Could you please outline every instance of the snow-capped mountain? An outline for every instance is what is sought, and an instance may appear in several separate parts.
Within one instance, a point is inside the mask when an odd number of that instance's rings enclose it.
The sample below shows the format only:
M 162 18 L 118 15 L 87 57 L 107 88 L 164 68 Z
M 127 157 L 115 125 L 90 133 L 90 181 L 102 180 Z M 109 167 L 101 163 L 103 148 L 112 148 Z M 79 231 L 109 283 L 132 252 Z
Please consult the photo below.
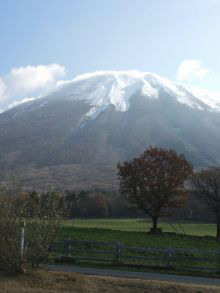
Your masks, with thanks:
M 195 109 L 215 111 L 220 111 L 220 94 L 188 86 L 186 86 L 172 82 L 155 74 L 147 72 L 134 71 L 100 71 L 93 73 L 88 73 L 78 76 L 71 81 L 59 83 L 54 95 L 59 96 L 63 99 L 72 99 L 86 102 L 93 106 L 86 115 L 86 118 L 94 119 L 110 105 L 113 105 L 117 111 L 128 111 L 130 98 L 135 94 L 139 94 L 148 98 L 158 99 L 161 90 L 163 90 L 172 96 L 176 98 L 177 101 Z M 48 102 L 43 102 L 39 107 L 43 106 Z
M 140 153 L 150 145 L 156 145 L 167 148 L 174 148 L 179 152 L 183 153 L 197 166 L 220 164 L 220 137 L 219 133 L 220 121 L 220 96 L 216 93 L 212 93 L 172 82 L 153 73 L 133 71 L 103 71 L 80 75 L 71 81 L 63 82 L 49 95 L 20 105 L 0 115 L 0 164 L 5 176 L 7 170 L 17 171 L 22 180 L 30 173 L 31 185 L 37 177 L 46 186 L 50 182 L 54 186 L 54 175 L 60 186 L 91 186 L 104 187 L 116 184 L 115 178 L 116 171 L 115 166 L 118 161 L 132 158 Z M 70 176 L 75 179 L 75 183 L 70 184 Z

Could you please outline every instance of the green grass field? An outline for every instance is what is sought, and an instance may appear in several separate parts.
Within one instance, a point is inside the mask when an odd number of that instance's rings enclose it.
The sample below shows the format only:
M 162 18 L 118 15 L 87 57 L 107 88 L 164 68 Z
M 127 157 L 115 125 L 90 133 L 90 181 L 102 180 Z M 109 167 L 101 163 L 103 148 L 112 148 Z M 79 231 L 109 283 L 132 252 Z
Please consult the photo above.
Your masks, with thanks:
M 151 226 L 151 221 L 142 219 L 90 219 L 88 220 L 77 220 L 65 221 L 63 222 L 61 232 L 59 236 L 60 239 L 65 239 L 70 238 L 84 240 L 108 241 L 110 242 L 119 241 L 130 246 L 151 247 L 166 247 L 170 246 L 174 247 L 193 248 L 220 248 L 220 244 L 216 242 L 214 238 L 202 237 L 201 236 L 215 236 L 215 230 L 216 228 L 214 224 L 210 224 L 198 222 L 188 222 L 172 223 L 169 221 L 161 221 L 159 225 L 163 230 L 165 232 L 178 232 L 178 234 L 152 235 L 147 233 Z M 192 237 L 194 236 L 198 236 L 200 237 Z
M 77 220 L 63 221 L 63 227 L 86 228 L 92 228 L 107 229 L 125 231 L 148 232 L 152 225 L 151 220 L 145 219 L 92 219 L 86 220 L 75 219 Z M 198 236 L 215 236 L 216 232 L 216 225 L 214 224 L 191 221 L 181 221 L 175 222 L 169 221 L 162 220 L 164 221 L 159 222 L 159 227 L 163 229 L 164 232 L 175 232 L 180 234 L 184 234 Z

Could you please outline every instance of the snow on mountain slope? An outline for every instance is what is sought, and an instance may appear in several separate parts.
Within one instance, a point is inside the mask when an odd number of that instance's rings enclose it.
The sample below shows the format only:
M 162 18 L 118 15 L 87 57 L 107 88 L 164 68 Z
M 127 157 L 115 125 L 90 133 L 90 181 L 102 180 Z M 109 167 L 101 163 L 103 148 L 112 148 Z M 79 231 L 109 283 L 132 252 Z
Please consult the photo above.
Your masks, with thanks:
M 100 71 L 92 73 L 87 73 L 76 77 L 71 82 L 65 83 L 59 91 L 60 95 L 75 99 L 85 100 L 93 106 L 86 115 L 85 118 L 95 119 L 99 113 L 106 109 L 110 104 L 115 106 L 116 111 L 127 111 L 130 99 L 134 94 L 138 93 L 147 98 L 158 98 L 160 90 L 167 92 L 174 97 L 177 101 L 195 109 L 201 110 L 220 111 L 220 94 L 215 93 L 215 95 L 206 91 L 174 83 L 153 73 L 134 71 Z
M 92 73 L 88 73 L 77 76 L 72 80 L 59 82 L 52 93 L 53 96 L 63 99 L 84 101 L 92 106 L 90 109 L 84 116 L 82 120 L 94 119 L 110 105 L 113 105 L 117 111 L 123 112 L 128 110 L 130 103 L 131 96 L 143 96 L 149 99 L 159 99 L 163 96 L 163 92 L 166 93 L 176 101 L 196 110 L 204 110 L 218 112 L 220 111 L 220 92 L 213 92 L 173 82 L 153 73 L 147 72 L 133 71 L 99 71 Z M 33 102 L 26 103 L 29 110 L 36 110 L 35 107 L 40 107 Z M 45 106 L 43 101 L 41 106 Z

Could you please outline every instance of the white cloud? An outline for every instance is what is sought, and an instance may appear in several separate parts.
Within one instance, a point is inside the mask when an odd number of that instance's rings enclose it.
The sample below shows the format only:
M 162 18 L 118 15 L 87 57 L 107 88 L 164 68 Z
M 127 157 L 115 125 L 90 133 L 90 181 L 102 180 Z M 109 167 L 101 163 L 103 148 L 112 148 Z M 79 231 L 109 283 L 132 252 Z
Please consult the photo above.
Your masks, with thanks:
M 195 81 L 202 80 L 209 75 L 210 71 L 209 69 L 205 68 L 200 60 L 194 59 L 187 59 L 189 60 L 185 60 L 179 65 L 177 73 L 177 80 L 181 82 L 191 82 Z
M 6 98 L 6 86 L 2 79 L 0 77 L 0 100 Z
M 65 68 L 57 64 L 53 64 L 45 66 L 47 65 L 30 66 L 17 68 L 13 68 L 10 72 L 5 78 L 6 82 L 10 85 L 10 83 L 13 87 L 13 91 L 17 93 L 24 93 L 38 89 L 46 86 L 49 84 L 54 84 L 55 81 L 59 78 L 63 77 L 65 74 Z
M 31 65 L 24 67 L 14 68 L 7 74 L 1 77 L 0 78 L 0 108 L 5 109 L 5 110 L 9 107 L 17 105 L 23 102 L 27 101 L 27 95 L 33 96 L 37 96 L 48 91 L 53 88 L 56 84 L 58 80 L 65 76 L 66 72 L 65 67 L 61 66 L 57 64 L 52 64 L 48 65 L 44 65 L 32 66 Z

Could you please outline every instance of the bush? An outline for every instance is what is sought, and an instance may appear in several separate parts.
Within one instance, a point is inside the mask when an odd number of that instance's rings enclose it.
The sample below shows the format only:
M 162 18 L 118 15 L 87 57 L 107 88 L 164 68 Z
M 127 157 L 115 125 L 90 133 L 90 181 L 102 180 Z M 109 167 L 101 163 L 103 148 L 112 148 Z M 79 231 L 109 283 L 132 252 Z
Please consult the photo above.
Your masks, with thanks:
M 45 263 L 48 258 L 48 252 L 59 230 L 61 217 L 63 212 L 63 208 L 60 204 L 60 200 L 57 194 L 48 192 L 43 194 L 32 193 L 12 192 L 4 190 L 1 190 L 0 195 L 0 231 L 1 235 L 0 242 L 0 270 L 8 273 L 25 272 L 28 265 L 34 267 L 38 267 L 40 263 Z M 24 237 L 22 237 L 22 233 L 24 233 Z

